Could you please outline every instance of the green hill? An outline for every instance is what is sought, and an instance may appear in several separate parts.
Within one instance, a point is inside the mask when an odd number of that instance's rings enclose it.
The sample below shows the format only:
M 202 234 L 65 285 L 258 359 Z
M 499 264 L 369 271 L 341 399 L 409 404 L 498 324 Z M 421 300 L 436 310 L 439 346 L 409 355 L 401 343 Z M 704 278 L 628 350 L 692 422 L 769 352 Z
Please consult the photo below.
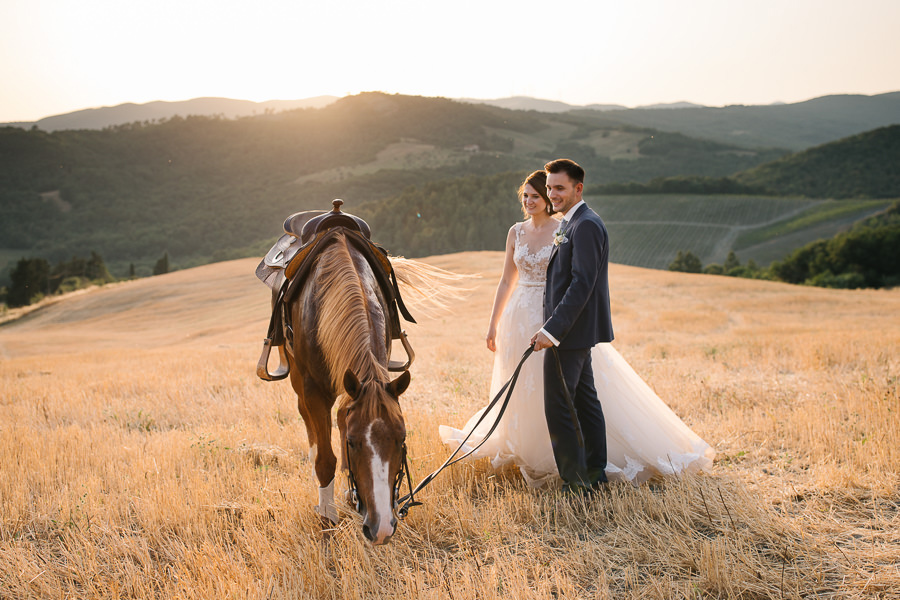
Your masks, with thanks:
M 324 108 L 295 110 L 244 118 L 178 117 L 159 123 L 137 123 L 98 130 L 63 130 L 53 132 L 0 128 L 0 256 L 40 256 L 55 262 L 99 252 L 114 275 L 123 276 L 133 262 L 138 275 L 148 275 L 154 263 L 167 251 L 175 268 L 264 252 L 287 213 L 326 206 L 335 197 L 346 199 L 348 209 L 400 196 L 409 186 L 515 172 L 514 180 L 557 156 L 566 155 L 582 163 L 595 181 L 646 181 L 655 177 L 685 174 L 720 177 L 761 164 L 785 154 L 778 150 L 746 150 L 723 144 L 629 126 L 598 124 L 591 116 L 515 111 L 442 99 L 368 93 L 344 98 Z M 508 192 L 487 202 L 508 203 Z
M 856 198 L 900 198 L 900 170 L 896 169 L 900 161 L 900 125 L 894 125 L 867 132 L 785 156 L 735 175 L 718 178 L 692 175 L 656 178 L 646 183 L 611 183 L 587 186 L 590 192 L 598 194 L 753 194 L 841 199 Z M 699 142 L 692 138 L 685 138 L 691 145 Z M 661 134 L 676 137 L 680 134 Z
M 780 195 L 798 195 L 817 198 L 888 198 L 900 196 L 900 125 L 893 125 L 846 138 L 791 155 L 738 174 L 732 178 L 743 184 L 767 188 Z
M 114 276 L 125 276 L 133 263 L 138 276 L 150 274 L 155 263 L 166 254 L 175 268 L 263 253 L 277 236 L 284 216 L 299 210 L 328 207 L 333 198 L 344 198 L 346 209 L 370 220 L 376 239 L 395 253 L 413 256 L 482 249 L 501 249 L 508 225 L 521 218 L 514 193 L 523 176 L 557 156 L 569 156 L 586 167 L 590 191 L 609 183 L 639 184 L 671 178 L 680 194 L 592 195 L 590 201 L 609 224 L 615 262 L 664 269 L 678 250 L 692 251 L 706 262 L 721 262 L 730 250 L 738 250 L 742 259 L 766 264 L 813 240 L 830 236 L 888 205 L 886 201 L 825 201 L 820 198 L 900 196 L 890 165 L 897 164 L 897 127 L 889 127 L 778 160 L 785 151 L 741 148 L 718 141 L 609 121 L 599 110 L 550 113 L 511 110 L 442 99 L 368 93 L 341 99 L 326 107 L 232 119 L 205 117 L 175 118 L 159 123 L 137 123 L 98 130 L 45 131 L 0 128 L 0 269 L 21 257 L 42 257 L 54 263 L 98 252 Z M 811 200 L 774 198 L 751 192 L 760 186 Z M 727 193 L 689 195 L 695 184 Z M 726 176 L 733 177 L 739 185 L 715 187 Z M 786 187 L 802 180 L 806 188 Z

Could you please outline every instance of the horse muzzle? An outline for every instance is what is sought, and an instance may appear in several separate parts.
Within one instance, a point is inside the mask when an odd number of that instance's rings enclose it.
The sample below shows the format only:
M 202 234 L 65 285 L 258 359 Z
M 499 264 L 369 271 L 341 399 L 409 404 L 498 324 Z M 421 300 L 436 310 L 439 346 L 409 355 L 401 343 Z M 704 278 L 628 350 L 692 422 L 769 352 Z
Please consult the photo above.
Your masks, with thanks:
M 370 523 L 369 519 L 365 518 L 362 529 L 365 537 L 374 545 L 382 545 L 388 542 L 396 531 L 398 520 L 391 514 L 385 517 L 378 518 L 376 522 Z

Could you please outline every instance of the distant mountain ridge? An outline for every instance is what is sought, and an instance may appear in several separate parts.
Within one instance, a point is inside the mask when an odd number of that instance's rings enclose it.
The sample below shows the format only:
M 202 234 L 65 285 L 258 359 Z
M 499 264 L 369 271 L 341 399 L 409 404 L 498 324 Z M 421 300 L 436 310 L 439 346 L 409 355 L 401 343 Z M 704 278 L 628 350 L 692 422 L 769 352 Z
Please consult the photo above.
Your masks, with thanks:
M 597 119 L 598 124 L 628 125 L 687 135 L 750 148 L 777 147 L 798 151 L 887 125 L 900 124 L 900 91 L 874 95 L 831 95 L 791 104 L 778 102 L 767 105 L 731 105 L 723 107 L 712 107 L 683 102 L 642 106 L 630 108 L 619 105 L 599 105 L 576 106 L 556 101 L 519 97 L 490 100 L 462 100 L 468 102 L 481 103 L 514 110 L 533 110 L 556 113 L 573 112 L 602 112 L 602 119 Z
M 29 128 L 36 125 L 40 129 L 49 132 L 70 129 L 102 129 L 106 127 L 136 122 L 163 120 L 176 116 L 204 116 L 221 115 L 226 118 L 233 118 L 301 108 L 321 108 L 330 104 L 337 100 L 337 96 L 319 96 L 297 100 L 274 100 L 262 102 L 224 98 L 207 97 L 181 101 L 155 101 L 142 104 L 127 103 L 109 107 L 91 108 L 64 114 L 47 117 L 34 122 L 21 122 L 1 124 L 1 125 Z
M 603 116 L 613 122 L 654 129 L 748 147 L 780 147 L 797 151 L 888 125 L 900 124 L 900 91 L 874 95 L 831 95 L 791 104 L 779 104 L 766 106 L 740 105 L 717 107 L 682 108 L 678 110 L 649 109 L 604 112 Z
M 514 110 L 535 110 L 541 112 L 557 113 L 575 110 L 595 110 L 603 112 L 610 111 L 629 110 L 679 109 L 688 108 L 709 108 L 703 105 L 684 101 L 637 106 L 632 108 L 618 104 L 604 104 L 594 103 L 586 105 L 574 105 L 563 102 L 522 96 L 515 96 L 506 98 L 488 99 L 458 98 L 459 101 L 476 104 L 484 104 Z
M 560 113 L 578 109 L 587 109 L 603 111 L 618 110 L 629 110 L 627 106 L 616 104 L 593 104 L 585 106 L 574 105 L 559 101 L 522 96 L 516 96 L 507 98 L 489 99 L 458 98 L 457 101 L 473 104 L 483 104 L 513 110 L 534 110 L 539 112 Z
M 570 105 L 563 102 L 519 96 L 489 100 L 461 98 L 455 102 L 490 106 L 520 111 L 534 111 L 551 114 L 581 113 L 599 128 L 630 126 L 681 134 L 747 148 L 782 148 L 798 151 L 888 125 L 900 124 L 900 91 L 876 95 L 830 95 L 792 104 L 776 103 L 769 105 L 735 105 L 723 107 L 708 107 L 685 102 L 651 105 L 634 108 L 613 104 Z M 319 108 L 333 104 L 338 98 L 330 95 L 300 100 L 279 100 L 260 103 L 222 98 L 201 98 L 180 102 L 155 102 L 89 109 L 48 117 L 35 122 L 9 123 L 4 125 L 25 128 L 35 125 L 44 132 L 70 129 L 96 129 L 129 123 L 169 119 L 174 116 L 203 116 L 222 115 L 226 119 L 308 107 Z

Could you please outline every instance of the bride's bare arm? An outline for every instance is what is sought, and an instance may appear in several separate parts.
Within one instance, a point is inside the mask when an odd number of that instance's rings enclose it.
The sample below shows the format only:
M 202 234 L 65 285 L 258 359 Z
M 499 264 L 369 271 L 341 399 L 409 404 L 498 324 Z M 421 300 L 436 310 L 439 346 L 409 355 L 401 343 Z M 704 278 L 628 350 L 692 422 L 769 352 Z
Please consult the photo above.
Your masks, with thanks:
M 500 281 L 496 291 L 486 341 L 488 349 L 492 352 L 496 351 L 496 345 L 497 325 L 518 279 L 518 271 L 514 262 L 515 240 L 515 225 L 509 229 L 506 244 L 504 266 Z

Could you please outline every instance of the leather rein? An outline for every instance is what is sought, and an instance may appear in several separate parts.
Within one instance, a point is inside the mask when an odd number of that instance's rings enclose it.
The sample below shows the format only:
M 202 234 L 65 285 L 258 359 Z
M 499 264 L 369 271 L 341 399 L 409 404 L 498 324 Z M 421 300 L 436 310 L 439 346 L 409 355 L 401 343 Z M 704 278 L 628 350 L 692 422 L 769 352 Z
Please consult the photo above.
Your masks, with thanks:
M 399 494 L 399 485 L 402 480 L 404 469 L 409 483 L 410 493 L 398 499 L 396 504 L 401 505 L 398 510 L 398 516 L 402 519 L 406 517 L 410 507 L 423 504 L 415 500 L 414 495 L 419 492 L 430 483 L 446 468 L 468 457 L 478 450 L 489 438 L 498 426 L 508 405 L 523 364 L 534 351 L 533 343 L 525 351 L 511 376 L 484 410 L 479 418 L 459 445 L 438 469 L 426 476 L 413 490 L 406 455 L 406 448 L 404 443 L 403 458 L 397 480 L 397 494 Z M 499 402 L 500 405 L 496 419 L 482 439 L 476 446 L 461 456 L 456 456 L 488 414 Z M 558 353 L 555 347 L 551 347 L 556 361 L 557 370 L 572 419 L 580 446 L 584 448 L 583 434 L 576 418 L 573 400 L 562 376 L 562 371 Z
M 470 456 L 480 448 L 497 428 L 507 408 L 522 367 L 524 363 L 534 351 L 533 343 L 525 351 L 511 376 L 504 384 L 482 413 L 467 435 L 440 467 L 427 476 L 414 488 L 408 461 L 407 443 L 403 442 L 400 467 L 394 482 L 394 494 L 398 517 L 405 520 L 411 507 L 424 504 L 415 500 L 415 495 L 428 485 L 446 468 Z M 576 417 L 576 411 L 572 397 L 565 382 L 557 348 L 552 346 L 550 350 L 554 356 L 558 375 L 570 413 L 579 446 L 584 449 L 583 433 Z M 461 456 L 456 456 L 488 414 L 499 402 L 500 406 L 496 419 L 482 439 L 476 446 Z M 347 463 L 348 491 L 353 507 L 358 511 L 360 506 L 356 482 L 348 459 Z M 400 497 L 401 486 L 405 478 L 410 491 L 407 495 Z M 345 439 L 345 453 L 349 458 L 350 446 Z
M 525 361 L 534 351 L 532 344 L 523 355 L 509 380 L 501 388 L 483 412 L 481 416 L 461 443 L 439 468 L 426 477 L 413 489 L 412 480 L 407 457 L 407 445 L 404 441 L 402 448 L 401 465 L 394 483 L 395 506 L 399 507 L 397 511 L 399 519 L 405 519 L 411 507 L 421 505 L 423 502 L 416 501 L 414 496 L 428 485 L 446 468 L 466 458 L 479 449 L 487 440 L 497 427 L 507 407 L 521 368 Z M 456 457 L 477 427 L 500 400 L 505 391 L 506 393 L 495 421 L 481 442 L 462 456 Z M 360 507 L 356 481 L 351 468 L 351 461 L 347 459 L 348 491 L 351 503 L 358 512 Z M 401 487 L 404 477 L 407 481 L 409 493 L 403 497 L 399 497 Z M 349 442 L 345 440 L 344 454 L 349 457 L 350 448 Z

